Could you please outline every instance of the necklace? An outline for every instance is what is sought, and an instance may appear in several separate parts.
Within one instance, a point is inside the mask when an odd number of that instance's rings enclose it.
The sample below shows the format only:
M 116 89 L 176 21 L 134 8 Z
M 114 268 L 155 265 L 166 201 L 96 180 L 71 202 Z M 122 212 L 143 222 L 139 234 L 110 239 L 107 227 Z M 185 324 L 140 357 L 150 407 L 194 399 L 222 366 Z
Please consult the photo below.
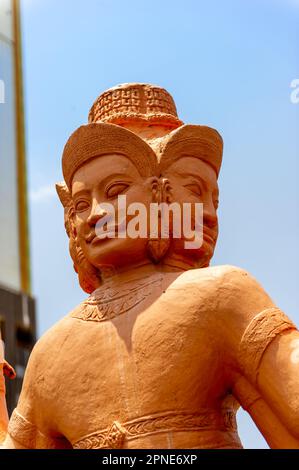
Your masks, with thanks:
M 150 275 L 140 280 L 127 281 L 120 287 L 101 287 L 96 290 L 71 313 L 71 317 L 78 318 L 87 321 L 91 321 L 100 322 L 109 320 L 126 312 L 134 308 L 148 297 L 156 286 L 161 286 L 162 280 L 162 275 L 160 274 Z

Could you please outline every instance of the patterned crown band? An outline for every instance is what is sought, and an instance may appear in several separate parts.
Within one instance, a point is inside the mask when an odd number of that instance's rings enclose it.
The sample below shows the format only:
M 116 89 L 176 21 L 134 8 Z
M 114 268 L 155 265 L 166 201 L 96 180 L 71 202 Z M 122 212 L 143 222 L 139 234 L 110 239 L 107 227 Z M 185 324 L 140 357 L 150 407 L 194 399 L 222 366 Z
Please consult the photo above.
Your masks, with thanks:
M 132 121 L 141 121 L 151 124 L 157 124 L 164 125 L 173 129 L 180 126 L 184 123 L 178 119 L 176 108 L 174 101 L 170 94 L 164 89 L 160 87 L 147 84 L 140 84 L 123 84 L 110 89 L 101 94 L 94 103 L 90 110 L 88 118 L 88 123 L 102 122 L 106 122 L 120 125 Z

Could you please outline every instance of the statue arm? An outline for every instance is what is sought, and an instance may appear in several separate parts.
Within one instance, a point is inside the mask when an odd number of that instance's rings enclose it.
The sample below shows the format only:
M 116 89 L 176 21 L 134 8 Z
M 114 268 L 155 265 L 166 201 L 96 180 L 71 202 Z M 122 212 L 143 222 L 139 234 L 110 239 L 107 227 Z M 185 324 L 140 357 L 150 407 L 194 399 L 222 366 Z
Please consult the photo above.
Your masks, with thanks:
M 291 432 L 288 425 L 287 427 L 280 419 L 278 413 L 274 412 L 260 391 L 255 387 L 242 375 L 236 375 L 233 382 L 232 393 L 241 405 L 250 415 L 269 445 L 273 449 L 299 449 L 299 440 Z
M 68 448 L 71 446 L 65 438 L 52 431 L 52 425 L 46 417 L 52 416 L 46 408 L 48 394 L 45 377 L 46 367 L 44 361 L 48 359 L 45 355 L 47 344 L 40 340 L 35 346 L 30 356 L 25 373 L 22 389 L 18 403 L 11 416 L 8 425 L 6 437 L 2 447 L 6 449 L 47 449 Z
M 258 374 L 256 380 L 256 387 L 263 394 L 264 398 L 281 422 L 296 439 L 299 447 L 299 334 L 298 330 L 289 330 L 281 334 L 278 334 L 269 345 L 265 351 L 261 360 Z
M 282 448 L 299 448 L 299 332 L 291 321 L 273 302 L 256 280 L 246 272 L 235 268 L 224 279 L 222 289 L 224 293 L 224 311 L 228 315 L 225 319 L 226 327 L 226 342 L 229 371 L 233 385 L 233 392 L 243 408 L 248 411 L 271 447 Z
M 260 339 L 255 327 L 246 339 L 246 331 L 244 335 L 240 350 L 239 360 L 245 376 L 260 396 L 250 409 L 250 414 L 258 424 L 263 426 L 262 420 L 270 421 L 267 416 L 271 417 L 272 428 L 271 441 L 280 439 L 280 447 L 299 448 L 299 332 L 286 316 L 279 309 L 270 309 L 260 313 L 252 323 L 261 322 L 261 316 L 269 323 L 260 327 Z M 256 341 L 252 338 L 252 333 L 255 333 Z M 251 343 L 247 342 L 251 336 Z M 249 325 L 250 330 L 254 325 Z M 281 431 L 277 433 L 280 426 Z M 275 427 L 273 422 L 277 422 Z

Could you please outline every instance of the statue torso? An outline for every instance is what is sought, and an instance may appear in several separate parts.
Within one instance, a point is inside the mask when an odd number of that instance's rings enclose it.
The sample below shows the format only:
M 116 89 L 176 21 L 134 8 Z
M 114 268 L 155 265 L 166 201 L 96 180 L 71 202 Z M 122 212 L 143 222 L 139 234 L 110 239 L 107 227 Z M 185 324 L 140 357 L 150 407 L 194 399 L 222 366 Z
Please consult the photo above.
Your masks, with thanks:
M 52 336 L 55 341 L 55 356 L 44 377 L 44 390 L 51 394 L 51 404 L 47 409 L 51 429 L 64 436 L 76 447 L 182 447 L 240 447 L 235 427 L 235 415 L 233 399 L 229 394 L 221 349 L 217 343 L 217 333 L 211 326 L 211 316 L 215 315 L 217 300 L 213 294 L 213 286 L 216 273 L 210 268 L 181 274 L 154 274 L 138 281 L 128 282 L 119 290 L 113 289 L 97 292 L 55 327 Z M 61 330 L 61 334 L 57 336 L 57 328 Z

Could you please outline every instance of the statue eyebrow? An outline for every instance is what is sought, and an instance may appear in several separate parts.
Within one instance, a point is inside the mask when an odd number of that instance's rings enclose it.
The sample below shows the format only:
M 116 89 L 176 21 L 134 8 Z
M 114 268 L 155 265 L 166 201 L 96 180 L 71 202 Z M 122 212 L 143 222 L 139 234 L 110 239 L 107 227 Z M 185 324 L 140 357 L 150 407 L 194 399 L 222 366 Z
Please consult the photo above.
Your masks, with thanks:
M 114 173 L 109 175 L 103 179 L 104 180 L 99 181 L 99 185 L 102 186 L 106 185 L 108 181 L 111 181 L 111 179 L 116 178 L 125 178 L 132 182 L 132 177 L 129 176 L 127 172 L 122 173 L 118 172 L 119 173 Z M 118 182 L 120 182 L 119 180 Z
M 107 182 L 111 181 L 114 178 L 126 179 L 126 183 L 132 183 L 132 179 L 126 172 L 122 173 L 118 172 L 118 173 L 111 174 L 107 176 L 102 180 L 99 178 L 98 184 L 97 187 L 101 187 L 102 188 L 106 186 Z M 72 194 L 72 197 L 79 197 L 83 195 L 90 195 L 90 190 L 87 186 L 87 188 L 82 189 Z M 117 182 L 123 182 L 118 180 Z
M 178 174 L 184 177 L 191 177 L 197 179 L 202 183 L 205 188 L 205 190 L 208 190 L 208 186 L 206 181 L 201 177 L 198 175 L 194 173 L 183 172 L 182 174 L 181 172 Z
M 83 195 L 89 195 L 90 193 L 91 192 L 87 189 L 83 189 L 81 190 L 80 190 L 74 193 L 72 193 L 72 197 L 79 197 Z

